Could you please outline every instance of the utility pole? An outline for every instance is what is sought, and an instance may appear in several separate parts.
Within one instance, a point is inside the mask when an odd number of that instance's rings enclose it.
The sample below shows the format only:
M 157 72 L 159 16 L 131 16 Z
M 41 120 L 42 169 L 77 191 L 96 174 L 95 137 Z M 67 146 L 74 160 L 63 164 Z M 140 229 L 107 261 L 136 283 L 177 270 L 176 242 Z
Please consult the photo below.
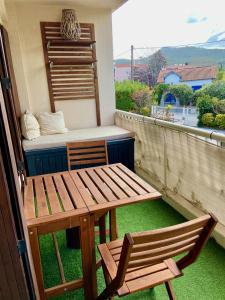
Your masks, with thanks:
M 131 45 L 131 80 L 134 80 L 134 47 L 135 46 Z

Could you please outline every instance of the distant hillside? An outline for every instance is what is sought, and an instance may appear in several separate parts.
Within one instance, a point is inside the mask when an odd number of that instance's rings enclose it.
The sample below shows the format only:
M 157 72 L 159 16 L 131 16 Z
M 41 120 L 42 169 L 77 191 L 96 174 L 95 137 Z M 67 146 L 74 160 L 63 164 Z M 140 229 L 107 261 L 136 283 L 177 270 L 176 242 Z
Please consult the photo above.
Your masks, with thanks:
M 209 49 L 194 47 L 183 47 L 179 48 L 167 47 L 163 47 L 165 48 L 161 48 L 161 53 L 165 56 L 168 65 L 181 64 L 187 63 L 193 65 L 212 65 L 217 64 L 215 65 L 222 64 L 225 68 L 225 49 Z M 116 62 L 114 63 L 128 63 L 131 61 L 128 59 L 118 59 L 114 61 Z M 144 58 L 142 58 L 138 60 L 136 58 L 135 62 L 138 63 L 146 63 L 148 59 Z
M 188 64 L 197 65 L 209 65 L 216 64 L 225 63 L 225 49 L 209 49 L 193 47 L 171 48 L 167 47 L 169 48 L 162 48 L 161 51 L 164 56 L 165 56 L 168 65 L 179 64 L 183 64 L 187 62 Z

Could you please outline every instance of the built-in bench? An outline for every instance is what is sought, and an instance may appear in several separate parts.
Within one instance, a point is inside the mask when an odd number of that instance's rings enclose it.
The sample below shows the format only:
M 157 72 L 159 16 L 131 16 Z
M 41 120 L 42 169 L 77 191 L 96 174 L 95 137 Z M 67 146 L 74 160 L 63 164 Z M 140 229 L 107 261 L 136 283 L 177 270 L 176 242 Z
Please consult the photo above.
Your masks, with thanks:
M 116 163 L 121 162 L 130 169 L 134 171 L 134 135 L 132 132 L 116 126 L 103 126 L 101 127 L 73 130 L 66 132 L 68 133 L 43 136 L 31 141 L 27 140 L 23 140 L 23 146 L 28 176 L 32 176 L 37 175 L 58 172 L 68 170 L 66 150 L 66 143 L 75 141 L 99 140 L 103 139 L 107 140 L 109 163 Z

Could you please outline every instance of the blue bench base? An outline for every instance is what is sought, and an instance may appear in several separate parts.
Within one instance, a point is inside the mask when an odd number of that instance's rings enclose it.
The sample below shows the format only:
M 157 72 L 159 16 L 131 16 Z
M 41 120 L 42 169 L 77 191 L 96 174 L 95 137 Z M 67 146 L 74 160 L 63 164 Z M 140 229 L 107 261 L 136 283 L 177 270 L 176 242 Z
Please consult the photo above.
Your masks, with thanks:
M 44 149 L 30 150 L 24 151 L 27 174 L 29 176 L 59 172 L 68 170 L 66 147 L 60 147 Z M 128 138 L 126 139 L 107 141 L 109 164 L 120 162 L 126 166 L 133 171 L 134 169 L 134 138 Z

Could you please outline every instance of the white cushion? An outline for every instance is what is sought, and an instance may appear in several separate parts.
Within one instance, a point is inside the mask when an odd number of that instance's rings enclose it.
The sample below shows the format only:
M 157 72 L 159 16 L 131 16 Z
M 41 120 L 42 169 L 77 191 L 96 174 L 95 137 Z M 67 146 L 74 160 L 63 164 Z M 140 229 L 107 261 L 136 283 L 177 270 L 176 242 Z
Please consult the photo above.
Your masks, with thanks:
M 37 116 L 39 124 L 40 125 L 41 135 L 50 135 L 60 133 L 65 133 L 69 130 L 65 127 L 65 123 L 63 113 L 62 111 L 57 111 L 59 112 L 51 113 L 46 112 L 40 113 Z
M 39 124 L 37 120 L 33 114 L 29 112 L 26 112 L 21 118 L 21 124 L 22 134 L 26 139 L 31 140 L 36 138 L 40 136 L 40 128 Z

